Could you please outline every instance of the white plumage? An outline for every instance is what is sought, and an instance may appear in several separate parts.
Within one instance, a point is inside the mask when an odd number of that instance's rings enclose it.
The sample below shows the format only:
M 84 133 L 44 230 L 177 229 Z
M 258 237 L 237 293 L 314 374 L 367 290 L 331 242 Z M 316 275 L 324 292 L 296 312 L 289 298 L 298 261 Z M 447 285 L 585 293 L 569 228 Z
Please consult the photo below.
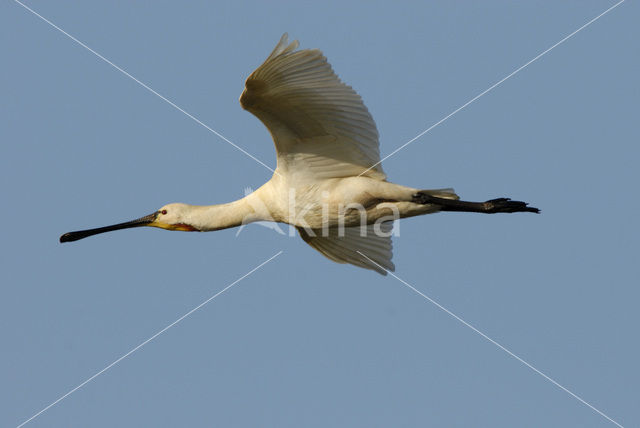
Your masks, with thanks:
M 306 181 L 354 176 L 361 174 L 380 160 L 378 137 L 378 132 L 374 121 L 359 95 L 337 77 L 321 51 L 314 49 L 295 51 L 298 45 L 297 41 L 289 43 L 285 33 L 267 60 L 247 78 L 245 89 L 239 99 L 242 107 L 257 116 L 271 132 L 277 151 L 278 172 Z M 365 176 L 385 180 L 381 165 L 366 172 Z
M 388 182 L 380 164 L 379 135 L 374 121 L 359 95 L 337 77 L 321 51 L 314 49 L 297 51 L 298 41 L 289 42 L 285 33 L 265 62 L 248 77 L 240 99 L 241 106 L 260 119 L 272 135 L 277 154 L 277 166 L 273 177 L 257 190 L 236 201 L 222 205 L 196 206 L 179 203 L 170 204 L 149 215 L 133 221 L 95 229 L 67 233 L 60 238 L 61 242 L 73 241 L 102 232 L 140 226 L 149 226 L 182 231 L 213 231 L 257 221 L 276 221 L 296 226 L 305 242 L 334 262 L 350 264 L 385 274 L 393 269 L 391 235 L 393 220 L 445 210 L 493 213 L 499 212 L 538 211 L 525 203 L 502 198 L 481 203 L 461 201 L 452 189 L 420 190 Z

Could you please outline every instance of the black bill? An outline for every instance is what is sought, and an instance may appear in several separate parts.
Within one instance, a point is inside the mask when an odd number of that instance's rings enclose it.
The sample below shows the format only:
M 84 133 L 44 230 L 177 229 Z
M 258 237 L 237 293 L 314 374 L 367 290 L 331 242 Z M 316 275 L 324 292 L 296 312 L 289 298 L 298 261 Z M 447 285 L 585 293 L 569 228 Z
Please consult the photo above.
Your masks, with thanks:
M 132 221 L 117 224 L 109 226 L 79 231 L 70 232 L 63 234 L 60 238 L 60 243 L 75 241 L 94 235 L 106 232 L 149 225 L 154 222 L 158 214 L 157 211 L 151 214 Z

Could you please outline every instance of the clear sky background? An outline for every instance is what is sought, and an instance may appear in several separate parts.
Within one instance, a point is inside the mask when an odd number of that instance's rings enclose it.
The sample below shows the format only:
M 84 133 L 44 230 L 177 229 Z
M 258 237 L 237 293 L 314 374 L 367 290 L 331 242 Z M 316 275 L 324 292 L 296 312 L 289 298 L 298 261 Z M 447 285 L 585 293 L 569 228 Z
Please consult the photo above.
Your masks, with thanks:
M 246 426 L 310 427 L 543 426 L 601 427 L 613 424 L 394 279 L 350 266 L 332 263 L 301 241 L 259 226 L 204 234 L 143 229 L 116 232 L 65 245 L 57 243 L 60 233 L 111 224 L 148 214 L 168 202 L 219 203 L 243 197 L 245 187 L 258 188 L 272 173 L 12 1 L 0 2 L 0 138 L 1 238 L 0 255 L 0 426 L 16 426 L 280 250 L 283 254 L 29 423 L 29 427 Z M 639 265 L 638 128 L 640 5 L 629 0 L 383 163 L 390 181 L 421 188 L 453 187 L 470 201 L 505 196 L 532 202 L 543 214 L 483 215 L 448 213 L 403 220 L 395 242 L 395 273 L 626 427 L 640 425 Z M 321 48 L 339 75 L 360 93 L 379 126 L 382 155 L 389 153 L 614 4 L 610 1 L 464 2 L 132 2 L 30 1 L 26 4 L 269 165 L 275 168 L 275 153 L 267 129 L 237 103 L 246 76 L 263 61 L 285 30 L 304 47 Z

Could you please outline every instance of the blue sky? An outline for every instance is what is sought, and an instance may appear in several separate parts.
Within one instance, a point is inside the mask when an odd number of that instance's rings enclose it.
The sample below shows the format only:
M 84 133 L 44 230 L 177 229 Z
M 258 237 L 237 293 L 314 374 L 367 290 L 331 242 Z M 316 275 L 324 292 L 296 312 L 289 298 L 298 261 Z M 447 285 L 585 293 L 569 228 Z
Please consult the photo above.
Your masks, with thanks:
M 19 424 L 275 254 L 281 255 L 27 424 L 32 427 L 191 426 L 367 427 L 462 426 L 616 426 L 393 278 L 329 261 L 301 241 L 259 226 L 202 234 L 145 229 L 116 232 L 61 246 L 57 237 L 66 231 L 105 225 L 145 215 L 169 202 L 220 203 L 243 197 L 245 187 L 258 188 L 272 173 L 17 4 L 11 1 L 0 3 L 1 99 L 0 187 L 3 195 L 0 306 L 0 426 Z M 542 209 L 542 215 L 484 215 L 445 213 L 404 220 L 393 246 L 397 275 L 621 424 L 629 427 L 639 424 L 638 259 L 638 108 L 640 61 L 637 52 L 639 5 L 628 0 L 383 163 L 390 181 L 421 188 L 453 187 L 464 199 L 481 200 L 504 196 L 525 200 Z M 341 78 L 360 92 L 381 133 L 381 152 L 385 156 L 599 14 L 616 2 L 337 2 L 28 2 L 30 7 L 267 164 L 275 167 L 275 154 L 267 130 L 237 103 L 246 76 L 264 60 L 285 30 L 306 47 L 321 48 Z

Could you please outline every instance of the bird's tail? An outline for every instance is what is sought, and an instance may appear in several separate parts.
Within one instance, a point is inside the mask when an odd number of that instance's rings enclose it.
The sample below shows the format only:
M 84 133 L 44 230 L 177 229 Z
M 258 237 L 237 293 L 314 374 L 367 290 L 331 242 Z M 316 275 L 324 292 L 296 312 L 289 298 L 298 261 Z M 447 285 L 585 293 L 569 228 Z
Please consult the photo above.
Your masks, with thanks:
M 459 200 L 460 198 L 455 192 L 453 188 L 444 188 L 442 189 L 436 189 L 420 190 L 420 193 L 422 193 L 439 198 L 455 200 Z

